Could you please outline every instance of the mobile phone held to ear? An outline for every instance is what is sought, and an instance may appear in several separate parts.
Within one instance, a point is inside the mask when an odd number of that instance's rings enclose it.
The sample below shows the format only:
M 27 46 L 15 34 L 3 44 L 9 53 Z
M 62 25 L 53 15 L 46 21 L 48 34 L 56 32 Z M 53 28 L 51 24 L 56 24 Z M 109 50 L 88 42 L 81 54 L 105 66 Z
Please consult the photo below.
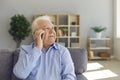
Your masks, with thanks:
M 44 33 L 41 34 L 41 39 L 43 39 L 44 35 Z

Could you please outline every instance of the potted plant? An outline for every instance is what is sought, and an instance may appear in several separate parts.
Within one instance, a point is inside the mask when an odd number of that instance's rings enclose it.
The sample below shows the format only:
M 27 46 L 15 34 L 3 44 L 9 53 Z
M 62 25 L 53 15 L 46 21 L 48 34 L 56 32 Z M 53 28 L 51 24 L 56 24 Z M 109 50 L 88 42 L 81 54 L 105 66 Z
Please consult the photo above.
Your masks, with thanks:
M 63 36 L 67 36 L 68 32 L 68 28 L 63 28 Z
M 30 23 L 29 22 L 24 15 L 23 15 L 17 14 L 19 15 L 15 15 L 11 17 L 11 19 L 10 26 L 11 26 L 9 30 L 9 32 L 13 37 L 14 41 L 15 39 L 16 44 L 16 48 L 18 48 L 20 46 L 21 42 L 21 41 L 25 39 L 25 37 L 29 36 L 31 30 L 30 27 Z
M 99 26 L 96 26 L 91 28 L 95 33 L 96 31 L 97 38 L 101 38 L 101 32 L 107 29 L 106 28 L 106 27 Z

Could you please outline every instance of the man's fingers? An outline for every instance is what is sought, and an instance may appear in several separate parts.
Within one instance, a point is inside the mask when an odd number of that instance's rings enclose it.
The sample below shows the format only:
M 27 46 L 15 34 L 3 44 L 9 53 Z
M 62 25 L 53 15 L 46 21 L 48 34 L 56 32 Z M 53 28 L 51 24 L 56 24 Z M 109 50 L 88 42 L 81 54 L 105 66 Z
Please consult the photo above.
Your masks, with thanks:
M 39 38 L 43 35 L 41 34 L 44 34 L 44 30 L 40 29 L 42 30 L 36 30 L 34 34 L 34 38 L 37 39 L 35 38 Z

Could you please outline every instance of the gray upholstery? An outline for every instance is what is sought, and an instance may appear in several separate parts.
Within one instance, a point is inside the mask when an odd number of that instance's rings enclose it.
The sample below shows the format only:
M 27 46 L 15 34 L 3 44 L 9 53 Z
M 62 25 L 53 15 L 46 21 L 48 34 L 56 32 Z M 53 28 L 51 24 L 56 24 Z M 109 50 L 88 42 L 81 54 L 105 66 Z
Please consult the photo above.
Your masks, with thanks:
M 0 80 L 7 80 L 11 79 L 11 76 L 13 64 L 13 54 L 11 53 L 14 53 L 6 49 L 2 49 L 1 51 L 0 49 Z
M 86 71 L 87 67 L 88 58 L 87 57 L 87 53 L 86 49 L 82 48 L 68 48 L 69 50 L 74 63 L 75 68 L 75 72 L 77 76 L 77 80 L 88 80 L 84 77 L 85 76 L 81 74 Z
M 77 76 L 77 80 L 89 80 L 82 74 L 78 74 L 80 75 L 75 75 Z
M 12 74 L 14 64 L 16 63 L 19 55 L 19 49 L 18 49 L 14 51 L 10 51 L 5 49 L 1 49 L 3 50 L 0 50 L 0 80 L 19 80 L 21 79 L 16 78 L 13 73 Z M 84 77 L 85 76 L 81 74 L 86 71 L 87 65 L 87 51 L 84 49 L 76 48 L 78 49 L 74 48 L 76 49 L 69 48 L 70 53 L 72 57 L 74 63 L 76 75 L 77 75 L 77 80 L 88 80 Z
M 81 48 L 82 49 L 76 48 L 69 48 L 70 53 L 74 63 L 75 69 L 75 73 L 78 74 L 85 72 L 87 68 L 87 64 L 86 66 L 87 62 L 87 51 L 85 49 Z
M 21 50 L 17 49 L 16 49 L 13 54 L 14 54 L 13 59 L 14 60 L 13 63 L 13 68 L 14 66 L 15 65 L 17 61 L 19 56 L 19 51 Z M 22 79 L 18 79 L 12 72 L 12 80 L 20 80 Z

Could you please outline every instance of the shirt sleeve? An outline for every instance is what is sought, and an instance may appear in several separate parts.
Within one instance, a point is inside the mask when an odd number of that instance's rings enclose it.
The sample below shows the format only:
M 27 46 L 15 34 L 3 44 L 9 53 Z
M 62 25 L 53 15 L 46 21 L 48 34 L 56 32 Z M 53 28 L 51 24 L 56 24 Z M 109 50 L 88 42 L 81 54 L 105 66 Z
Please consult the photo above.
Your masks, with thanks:
M 20 51 L 19 57 L 18 60 L 13 69 L 13 74 L 14 72 L 15 76 L 21 79 L 26 79 L 29 75 L 30 73 L 36 65 L 36 63 L 39 58 L 41 53 L 42 53 L 41 50 L 37 49 L 39 48 L 34 47 L 32 50 L 28 51 L 24 50 L 26 49 L 21 48 Z
M 61 58 L 62 62 L 62 69 L 61 76 L 62 80 L 76 80 L 75 69 L 74 68 L 74 64 L 72 60 L 71 56 L 67 48 L 66 49 L 65 51 L 62 55 L 62 60 Z

